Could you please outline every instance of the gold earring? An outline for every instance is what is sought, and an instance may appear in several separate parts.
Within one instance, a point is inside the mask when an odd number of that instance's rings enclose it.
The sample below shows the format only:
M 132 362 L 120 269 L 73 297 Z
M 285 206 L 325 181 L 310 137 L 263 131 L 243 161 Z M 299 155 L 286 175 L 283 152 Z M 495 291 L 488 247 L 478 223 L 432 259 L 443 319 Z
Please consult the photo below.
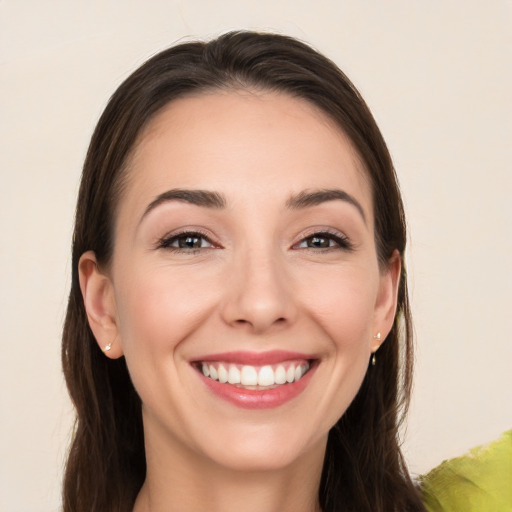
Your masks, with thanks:
M 375 366 L 376 362 L 376 351 L 380 348 L 380 344 L 373 352 L 372 356 L 371 361 L 372 366 Z M 379 341 L 381 340 L 381 334 L 379 331 L 373 338 Z

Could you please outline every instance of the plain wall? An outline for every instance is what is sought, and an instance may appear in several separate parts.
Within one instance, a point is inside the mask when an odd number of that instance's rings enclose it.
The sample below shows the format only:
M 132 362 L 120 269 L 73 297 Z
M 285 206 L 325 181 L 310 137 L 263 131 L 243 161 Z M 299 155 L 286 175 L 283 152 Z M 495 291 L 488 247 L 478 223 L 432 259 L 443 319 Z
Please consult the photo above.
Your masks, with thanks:
M 405 451 L 413 472 L 420 473 L 511 427 L 512 295 L 512 143 L 512 4 L 509 0 L 465 1 L 252 0 L 248 1 L 6 0 L 0 2 L 0 404 L 0 510 L 7 512 L 58 511 L 60 482 L 73 414 L 60 370 L 60 337 L 70 278 L 70 244 L 74 205 L 82 162 L 93 127 L 110 94 L 126 76 L 152 54 L 187 36 L 207 38 L 233 28 L 276 30 L 304 39 L 335 60 L 360 89 L 374 113 L 391 150 L 402 185 L 411 233 L 408 260 L 418 345 L 415 392 L 406 434 Z

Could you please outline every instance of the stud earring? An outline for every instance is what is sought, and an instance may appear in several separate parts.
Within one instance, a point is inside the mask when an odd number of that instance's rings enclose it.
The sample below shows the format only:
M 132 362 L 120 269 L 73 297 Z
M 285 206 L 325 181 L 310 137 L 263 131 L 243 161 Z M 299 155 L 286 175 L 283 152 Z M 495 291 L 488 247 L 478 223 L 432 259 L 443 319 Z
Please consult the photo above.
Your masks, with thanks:
M 114 340 L 106 345 L 103 349 L 103 351 L 105 354 L 111 350 L 112 346 L 113 342 L 114 344 L 115 338 Z

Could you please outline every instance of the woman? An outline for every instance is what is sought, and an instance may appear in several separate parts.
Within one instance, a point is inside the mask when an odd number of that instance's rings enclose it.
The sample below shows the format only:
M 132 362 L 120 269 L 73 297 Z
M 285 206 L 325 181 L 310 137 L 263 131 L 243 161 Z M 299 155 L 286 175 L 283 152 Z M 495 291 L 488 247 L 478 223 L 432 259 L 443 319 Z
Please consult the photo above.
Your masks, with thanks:
M 424 510 L 399 450 L 397 427 L 408 403 L 411 383 L 412 338 L 403 255 L 406 237 L 403 208 L 390 156 L 372 115 L 351 83 L 332 62 L 298 41 L 283 36 L 243 32 L 227 34 L 209 43 L 185 43 L 160 53 L 131 75 L 113 95 L 95 130 L 86 159 L 78 201 L 74 236 L 72 286 L 63 337 L 63 368 L 78 417 L 64 482 L 64 511 L 248 510 L 357 511 Z

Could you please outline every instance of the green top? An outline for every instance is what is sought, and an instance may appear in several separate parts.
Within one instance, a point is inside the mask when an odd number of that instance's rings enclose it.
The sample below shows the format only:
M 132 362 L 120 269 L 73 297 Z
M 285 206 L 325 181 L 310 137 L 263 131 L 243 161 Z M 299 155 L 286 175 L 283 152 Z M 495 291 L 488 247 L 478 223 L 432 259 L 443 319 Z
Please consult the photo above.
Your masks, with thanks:
M 464 456 L 445 461 L 426 475 L 420 478 L 423 500 L 428 512 L 512 512 L 512 430 L 504 433 L 499 439 L 488 445 L 475 448 Z

